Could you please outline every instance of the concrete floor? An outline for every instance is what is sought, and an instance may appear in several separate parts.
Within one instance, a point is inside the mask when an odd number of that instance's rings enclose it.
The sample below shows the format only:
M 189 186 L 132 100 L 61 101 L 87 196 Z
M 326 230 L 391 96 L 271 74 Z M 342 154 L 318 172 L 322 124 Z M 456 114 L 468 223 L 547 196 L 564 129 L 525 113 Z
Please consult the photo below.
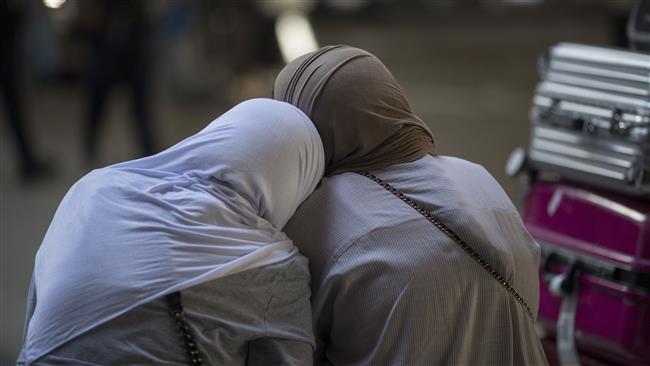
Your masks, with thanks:
M 320 44 L 348 44 L 368 49 L 382 59 L 398 78 L 409 95 L 413 107 L 434 131 L 441 154 L 458 156 L 484 165 L 515 199 L 518 184 L 503 174 L 503 164 L 514 147 L 528 143 L 528 111 L 536 79 L 536 57 L 548 46 L 559 41 L 570 41 L 603 44 L 610 42 L 609 18 L 603 13 L 590 11 L 563 13 L 561 9 L 552 9 L 539 13 L 530 10 L 505 14 L 440 17 L 405 13 L 391 18 L 371 17 L 316 21 L 315 28 Z M 14 172 L 12 142 L 3 126 L 0 149 L 0 365 L 14 364 L 21 342 L 25 295 L 33 265 L 34 256 L 56 208 L 69 186 L 89 169 L 81 155 L 82 91 L 76 86 L 33 87 L 30 98 L 29 121 L 40 150 L 56 160 L 57 174 L 51 179 L 27 185 L 22 184 Z M 155 104 L 156 132 L 163 146 L 168 146 L 198 130 L 222 112 L 226 106 L 210 100 L 188 104 L 160 95 Z M 114 96 L 102 136 L 102 165 L 135 158 L 136 150 L 126 99 L 118 93 Z M 269 85 L 251 94 L 265 97 Z

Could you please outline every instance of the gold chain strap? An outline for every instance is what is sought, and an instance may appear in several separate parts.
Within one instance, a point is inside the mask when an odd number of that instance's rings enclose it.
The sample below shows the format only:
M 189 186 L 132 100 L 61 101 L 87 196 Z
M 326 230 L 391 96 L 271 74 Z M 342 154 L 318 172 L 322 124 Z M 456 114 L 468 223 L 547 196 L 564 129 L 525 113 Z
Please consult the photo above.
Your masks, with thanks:
M 525 310 L 530 319 L 534 321 L 534 317 L 529 307 L 523 298 L 517 292 L 509 282 L 501 275 L 484 259 L 477 253 L 454 232 L 436 218 L 428 211 L 393 186 L 379 178 L 365 171 L 357 171 L 356 173 L 368 178 L 390 192 L 420 213 L 429 221 L 457 244 L 466 253 L 477 263 L 484 269 L 514 297 Z
M 185 350 L 189 358 L 189 365 L 202 365 L 202 359 L 196 343 L 192 335 L 191 330 L 185 318 L 185 312 L 182 305 L 180 292 L 177 291 L 166 296 L 167 301 L 170 314 L 175 321 L 185 347 Z

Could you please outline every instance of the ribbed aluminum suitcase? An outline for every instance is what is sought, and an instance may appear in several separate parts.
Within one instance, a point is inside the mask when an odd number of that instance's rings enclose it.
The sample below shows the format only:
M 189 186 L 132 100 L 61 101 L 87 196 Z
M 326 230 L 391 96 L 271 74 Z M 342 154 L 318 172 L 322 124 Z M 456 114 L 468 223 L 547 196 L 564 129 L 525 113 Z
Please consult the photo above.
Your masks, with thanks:
M 529 165 L 536 170 L 553 171 L 573 180 L 582 181 L 638 196 L 650 197 L 650 54 L 567 43 L 561 43 L 551 48 L 539 63 L 541 80 L 537 86 L 531 111 L 531 142 L 528 153 Z

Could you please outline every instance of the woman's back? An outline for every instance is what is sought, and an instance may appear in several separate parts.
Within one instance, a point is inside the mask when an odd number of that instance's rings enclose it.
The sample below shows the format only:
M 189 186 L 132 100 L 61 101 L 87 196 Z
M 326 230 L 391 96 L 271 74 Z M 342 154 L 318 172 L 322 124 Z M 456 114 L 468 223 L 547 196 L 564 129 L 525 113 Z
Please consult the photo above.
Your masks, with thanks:
M 170 294 L 234 274 L 289 261 L 297 255 L 297 250 L 281 229 L 300 203 L 311 193 L 324 172 L 322 146 L 315 129 L 306 116 L 296 108 L 276 101 L 260 99 L 242 103 L 229 111 L 198 133 L 156 155 L 115 165 L 89 173 L 72 187 L 61 202 L 36 257 L 32 290 L 37 300 L 30 314 L 21 358 L 29 364 L 65 344 L 135 308 Z
M 533 327 L 534 322 L 511 294 L 456 244 L 415 210 L 369 179 L 355 173 L 346 173 L 325 179 L 320 187 L 300 208 L 285 229 L 302 253 L 310 259 L 317 351 L 317 362 L 329 361 L 335 364 L 546 364 L 545 358 Z M 525 230 L 516 210 L 494 179 L 480 166 L 455 158 L 426 156 L 414 162 L 396 165 L 372 173 L 391 184 L 416 201 L 452 229 L 505 277 L 536 314 L 538 299 L 537 267 L 539 259 L 538 247 Z

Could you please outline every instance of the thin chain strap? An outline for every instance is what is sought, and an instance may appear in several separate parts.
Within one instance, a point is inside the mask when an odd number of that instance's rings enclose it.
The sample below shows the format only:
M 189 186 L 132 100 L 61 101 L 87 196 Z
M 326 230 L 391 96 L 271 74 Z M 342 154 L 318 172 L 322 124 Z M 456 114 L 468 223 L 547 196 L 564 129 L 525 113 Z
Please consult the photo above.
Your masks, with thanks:
M 182 337 L 186 351 L 190 360 L 190 365 L 201 365 L 202 361 L 200 353 L 191 333 L 191 331 L 185 319 L 185 313 L 181 301 L 181 293 L 177 291 L 166 296 L 169 309 L 171 315 L 175 320 Z
M 357 171 L 356 173 L 361 175 L 370 179 L 399 198 L 420 213 L 429 221 L 457 244 L 466 253 L 510 293 L 523 308 L 532 321 L 534 321 L 534 317 L 529 307 L 523 298 L 517 292 L 509 282 L 500 274 L 484 259 L 466 243 L 454 232 L 436 218 L 428 211 L 393 186 L 372 174 L 365 171 Z

